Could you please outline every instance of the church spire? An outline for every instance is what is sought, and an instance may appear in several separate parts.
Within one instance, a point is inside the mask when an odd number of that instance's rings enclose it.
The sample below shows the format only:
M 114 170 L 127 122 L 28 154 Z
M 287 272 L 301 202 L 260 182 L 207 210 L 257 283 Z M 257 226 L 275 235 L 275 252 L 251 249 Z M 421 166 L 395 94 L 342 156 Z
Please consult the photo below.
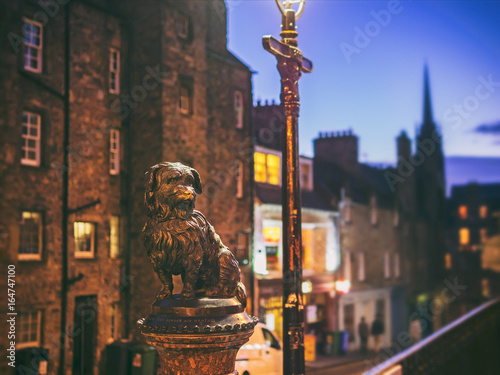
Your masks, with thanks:
M 433 124 L 433 118 L 431 98 L 430 90 L 429 75 L 427 63 L 424 67 L 424 90 L 423 113 L 423 124 Z

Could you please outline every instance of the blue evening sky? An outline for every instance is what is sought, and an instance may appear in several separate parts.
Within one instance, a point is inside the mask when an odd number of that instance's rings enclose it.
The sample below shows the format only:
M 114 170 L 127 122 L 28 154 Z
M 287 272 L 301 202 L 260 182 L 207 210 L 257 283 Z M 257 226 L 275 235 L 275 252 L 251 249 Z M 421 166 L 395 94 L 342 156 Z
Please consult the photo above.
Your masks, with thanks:
M 302 18 L 297 22 L 299 47 L 314 64 L 314 73 L 303 75 L 300 81 L 301 113 L 299 124 L 300 154 L 312 156 L 312 141 L 320 132 L 352 129 L 360 138 L 360 161 L 395 163 L 395 138 L 404 128 L 412 138 L 422 118 L 423 68 L 426 61 L 429 67 L 434 117 L 446 138 L 444 148 L 446 156 L 500 156 L 500 1 L 359 1 L 307 0 Z M 281 17 L 274 0 L 226 0 L 228 8 L 229 48 L 254 70 L 254 100 L 279 100 L 280 83 L 275 58 L 262 49 L 261 36 L 270 34 L 279 38 Z M 360 33 L 369 34 L 364 40 Z

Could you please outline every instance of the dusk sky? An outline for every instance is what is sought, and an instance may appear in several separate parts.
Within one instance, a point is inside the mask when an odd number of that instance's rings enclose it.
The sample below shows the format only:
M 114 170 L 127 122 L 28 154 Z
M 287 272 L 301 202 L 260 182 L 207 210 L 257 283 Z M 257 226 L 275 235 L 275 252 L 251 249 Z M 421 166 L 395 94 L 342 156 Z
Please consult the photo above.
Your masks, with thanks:
M 320 132 L 352 129 L 360 138 L 360 161 L 395 163 L 395 138 L 404 128 L 413 139 L 416 126 L 422 122 L 423 74 L 425 62 L 429 67 L 431 89 L 435 120 L 445 136 L 444 151 L 447 156 L 500 156 L 500 1 L 357 1 L 307 0 L 302 18 L 297 22 L 299 47 L 314 64 L 314 73 L 303 75 L 300 81 L 301 109 L 299 124 L 300 153 L 312 157 L 312 141 Z M 254 100 L 279 100 L 280 83 L 274 56 L 263 50 L 261 40 L 263 35 L 272 35 L 279 38 L 281 17 L 274 0 L 228 0 L 229 48 L 256 72 L 254 76 Z

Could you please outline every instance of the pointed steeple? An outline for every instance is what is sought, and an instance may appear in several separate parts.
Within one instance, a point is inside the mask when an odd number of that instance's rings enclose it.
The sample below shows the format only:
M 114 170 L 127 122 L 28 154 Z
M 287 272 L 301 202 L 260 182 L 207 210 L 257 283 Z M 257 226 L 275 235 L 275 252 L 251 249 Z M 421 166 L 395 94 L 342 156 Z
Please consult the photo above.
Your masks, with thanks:
M 427 124 L 425 123 L 431 124 L 434 122 L 433 119 L 432 107 L 430 90 L 429 75 L 428 68 L 427 64 L 425 64 L 424 69 L 424 89 L 423 112 L 423 124 Z

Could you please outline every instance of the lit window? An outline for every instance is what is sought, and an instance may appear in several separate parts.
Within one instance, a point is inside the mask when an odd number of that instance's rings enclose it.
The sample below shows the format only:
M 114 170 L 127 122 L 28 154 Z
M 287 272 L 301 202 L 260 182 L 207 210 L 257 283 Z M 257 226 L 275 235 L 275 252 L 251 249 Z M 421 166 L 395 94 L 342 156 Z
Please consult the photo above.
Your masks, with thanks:
M 192 113 L 192 102 L 191 104 L 192 91 L 190 86 L 183 84 L 180 86 L 179 105 L 179 109 L 181 113 L 188 114 Z
M 119 256 L 120 250 L 120 220 L 119 216 L 111 216 L 110 219 L 110 256 L 111 258 L 115 258 Z
M 29 71 L 37 73 L 42 73 L 42 24 L 24 18 L 24 28 L 23 32 L 24 36 L 24 68 Z
M 487 242 L 488 236 L 487 229 L 485 228 L 480 228 L 479 232 L 480 236 L 480 242 L 483 244 Z
M 110 134 L 110 175 L 118 175 L 120 172 L 120 134 L 119 130 L 115 129 L 111 129 Z
M 264 227 L 263 230 L 263 238 L 264 242 L 269 243 L 274 243 L 278 244 L 280 241 L 280 227 Z
M 94 258 L 95 254 L 95 224 L 88 222 L 75 222 L 74 225 L 75 254 L 75 258 Z
M 243 94 L 241 91 L 235 91 L 234 94 L 234 107 L 236 123 L 236 128 L 241 129 L 243 128 L 244 116 Z
M 41 213 L 35 212 L 22 212 L 22 219 L 20 231 L 20 244 L 18 252 L 18 260 L 41 260 L 42 252 L 42 244 L 43 242 L 42 237 L 43 229 Z
M 302 229 L 302 262 L 304 270 L 313 270 L 313 229 Z
M 397 252 L 394 256 L 394 276 L 397 278 L 401 276 L 400 263 L 400 254 L 398 253 Z
M 488 279 L 482 279 L 481 282 L 482 289 L 482 293 L 483 297 L 488 298 L 492 297 L 491 296 L 490 284 Z
M 451 269 L 452 267 L 452 257 L 450 253 L 446 253 L 445 256 L 445 268 L 447 269 Z
M 18 323 L 17 325 L 19 334 L 17 336 L 16 349 L 19 349 L 29 347 L 39 347 L 41 343 L 41 310 L 31 310 L 33 311 L 19 312 L 18 317 Z
M 468 245 L 470 241 L 470 233 L 468 228 L 461 228 L 459 231 L 459 241 L 460 245 Z
M 479 214 L 480 218 L 486 218 L 488 213 L 488 209 L 486 205 L 481 205 L 479 209 Z
M 266 257 L 267 271 L 279 271 L 280 267 L 279 258 L 278 252 L 279 254 L 279 247 L 277 246 L 265 246 Z
M 22 141 L 21 164 L 32 166 L 40 166 L 41 133 L 41 116 L 30 112 L 26 111 L 22 113 Z
M 110 52 L 109 63 L 110 63 L 109 70 L 109 92 L 117 95 L 120 91 L 120 53 L 117 49 L 110 48 Z
M 239 160 L 237 162 L 237 167 L 235 171 L 236 189 L 236 198 L 243 198 L 243 186 L 244 188 L 243 179 L 243 162 Z
M 256 152 L 254 156 L 255 182 L 266 182 L 273 185 L 280 185 L 280 169 L 281 165 L 279 156 L 272 154 L 267 154 Z
M 177 35 L 181 38 L 188 38 L 189 32 L 189 19 L 187 16 L 182 14 L 178 14 L 176 20 L 176 27 Z
M 372 225 L 375 225 L 377 222 L 377 216 L 376 197 L 374 196 L 373 195 L 370 199 L 370 221 Z
M 466 219 L 467 217 L 468 211 L 467 206 L 463 205 L 461 205 L 458 210 L 459 214 L 459 217 L 462 219 Z
M 350 281 L 352 278 L 351 269 L 352 271 L 351 258 L 351 254 L 349 251 L 345 251 L 344 254 L 344 279 L 345 279 Z
M 359 252 L 361 253 L 358 253 L 358 281 L 364 281 L 365 279 L 365 255 L 363 252 Z
M 390 278 L 390 256 L 389 252 L 385 252 L 384 255 L 384 277 L 386 278 Z

